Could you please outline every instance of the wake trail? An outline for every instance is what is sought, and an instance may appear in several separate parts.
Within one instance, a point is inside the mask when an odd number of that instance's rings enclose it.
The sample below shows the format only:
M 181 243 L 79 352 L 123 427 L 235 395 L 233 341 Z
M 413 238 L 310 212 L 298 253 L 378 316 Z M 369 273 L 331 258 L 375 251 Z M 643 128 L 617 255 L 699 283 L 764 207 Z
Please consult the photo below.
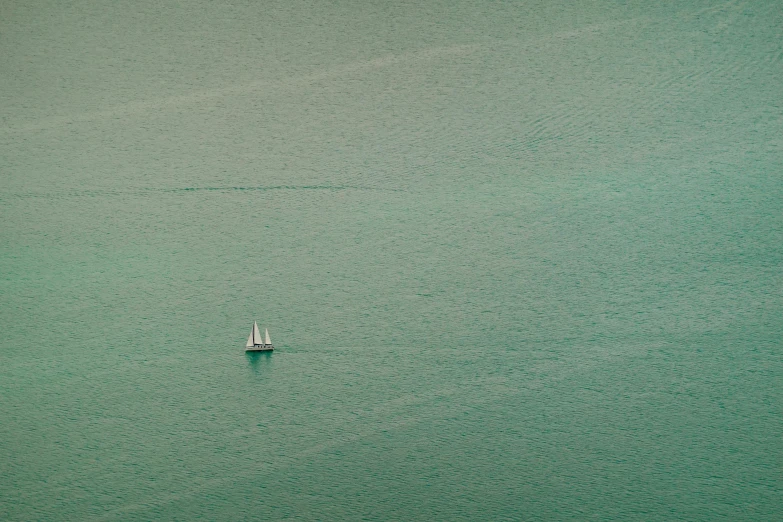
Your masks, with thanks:
M 634 353 L 636 347 L 630 344 L 621 349 L 609 350 L 603 345 L 597 345 L 571 359 L 546 359 L 526 368 L 524 373 L 529 377 L 522 381 L 511 376 L 489 376 L 473 378 L 451 386 L 439 387 L 424 393 L 410 393 L 383 402 L 371 408 L 353 411 L 370 426 L 357 430 L 350 420 L 345 420 L 330 439 L 290 455 L 283 456 L 283 462 L 267 465 L 260 469 L 251 469 L 235 472 L 229 477 L 205 479 L 192 487 L 177 492 L 167 493 L 145 502 L 132 503 L 117 507 L 92 519 L 97 520 L 111 520 L 127 515 L 161 507 L 208 491 L 235 484 L 237 480 L 270 476 L 300 464 L 305 458 L 310 459 L 331 449 L 371 437 L 384 432 L 423 422 L 431 416 L 425 413 L 412 413 L 411 407 L 415 405 L 414 411 L 421 411 L 423 405 L 440 402 L 445 399 L 455 399 L 454 403 L 457 407 L 474 409 L 549 386 L 578 374 L 613 363 L 621 363 L 625 354 Z M 476 386 L 489 393 L 480 396 L 475 393 Z
M 106 109 L 44 119 L 17 127 L 10 126 L 1 129 L 8 133 L 39 131 L 77 123 L 134 116 L 154 111 L 169 110 L 188 105 L 199 105 L 229 96 L 244 95 L 264 90 L 276 90 L 300 87 L 366 70 L 379 69 L 406 62 L 417 63 L 452 56 L 467 55 L 479 47 L 475 45 L 455 45 L 382 56 L 369 60 L 350 63 L 305 75 L 285 77 L 277 80 L 261 80 L 214 89 L 199 90 L 184 94 L 155 99 L 130 102 Z

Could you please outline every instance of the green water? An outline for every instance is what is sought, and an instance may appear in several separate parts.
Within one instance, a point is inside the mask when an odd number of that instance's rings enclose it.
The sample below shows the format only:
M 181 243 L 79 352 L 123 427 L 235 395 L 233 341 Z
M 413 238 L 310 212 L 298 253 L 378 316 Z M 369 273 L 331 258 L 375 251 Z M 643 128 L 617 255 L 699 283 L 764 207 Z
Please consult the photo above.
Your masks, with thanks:
M 0 13 L 0 520 L 304 519 L 309 520 L 780 520 L 783 516 L 783 271 L 783 11 L 779 2 L 445 2 L 199 2 L 2 2 Z M 277 351 L 270 355 L 247 356 L 242 349 L 254 319 L 270 330 Z

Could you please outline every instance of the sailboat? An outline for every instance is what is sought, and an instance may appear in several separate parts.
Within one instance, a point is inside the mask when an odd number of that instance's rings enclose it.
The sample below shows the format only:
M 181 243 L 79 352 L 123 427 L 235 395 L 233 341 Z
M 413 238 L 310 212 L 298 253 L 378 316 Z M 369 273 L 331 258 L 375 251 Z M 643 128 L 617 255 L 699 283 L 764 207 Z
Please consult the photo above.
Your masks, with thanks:
M 246 352 L 255 351 L 271 351 L 274 349 L 271 342 L 268 329 L 265 329 L 265 339 L 261 337 L 261 336 L 257 323 L 255 320 L 246 344 Z

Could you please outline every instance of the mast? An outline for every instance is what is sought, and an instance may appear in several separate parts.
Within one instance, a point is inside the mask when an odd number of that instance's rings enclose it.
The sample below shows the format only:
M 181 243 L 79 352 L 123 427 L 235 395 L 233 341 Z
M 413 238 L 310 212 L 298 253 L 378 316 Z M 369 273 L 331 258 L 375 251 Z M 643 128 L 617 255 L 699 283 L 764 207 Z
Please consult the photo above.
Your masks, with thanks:
M 268 331 L 268 329 L 265 329 L 265 343 L 266 345 L 270 345 L 272 344 L 270 338 Z

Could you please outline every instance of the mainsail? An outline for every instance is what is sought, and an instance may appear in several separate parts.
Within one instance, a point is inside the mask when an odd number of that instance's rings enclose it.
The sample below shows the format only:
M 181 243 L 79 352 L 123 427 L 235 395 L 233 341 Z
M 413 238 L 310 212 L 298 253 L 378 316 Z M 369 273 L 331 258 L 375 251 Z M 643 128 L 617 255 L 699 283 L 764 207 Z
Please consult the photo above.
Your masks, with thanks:
M 266 345 L 270 345 L 272 344 L 270 338 L 268 331 L 268 329 L 265 329 L 265 343 Z
M 254 321 L 252 336 L 254 345 L 259 345 L 263 344 L 263 342 L 256 322 Z

